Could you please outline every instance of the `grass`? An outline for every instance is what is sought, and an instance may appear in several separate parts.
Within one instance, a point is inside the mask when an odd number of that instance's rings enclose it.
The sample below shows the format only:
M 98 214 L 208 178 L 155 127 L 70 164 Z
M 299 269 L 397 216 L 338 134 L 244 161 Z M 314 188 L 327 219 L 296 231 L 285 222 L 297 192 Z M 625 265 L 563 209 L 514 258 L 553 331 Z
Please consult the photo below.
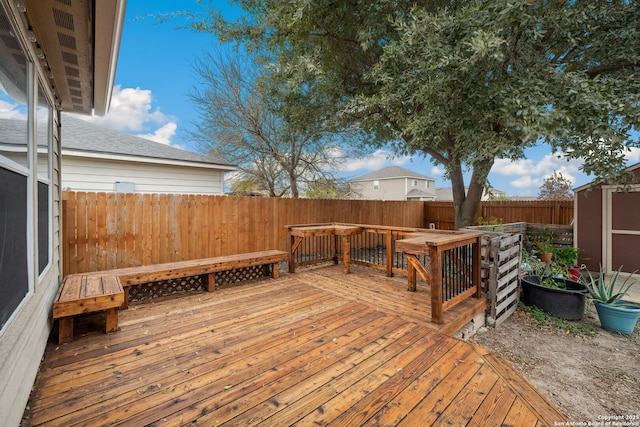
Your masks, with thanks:
M 580 337 L 589 336 L 594 336 L 598 333 L 594 328 L 577 323 L 558 318 L 534 306 L 527 306 L 522 303 L 519 303 L 519 308 L 530 315 L 530 317 L 541 325 L 551 327 L 559 330 L 569 335 L 582 336 Z

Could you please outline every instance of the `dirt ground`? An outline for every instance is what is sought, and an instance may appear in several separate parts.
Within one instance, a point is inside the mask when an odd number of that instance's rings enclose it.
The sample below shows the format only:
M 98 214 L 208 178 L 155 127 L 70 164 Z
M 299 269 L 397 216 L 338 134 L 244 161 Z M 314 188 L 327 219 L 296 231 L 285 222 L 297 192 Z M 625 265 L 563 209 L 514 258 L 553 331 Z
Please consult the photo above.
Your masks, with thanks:
M 544 395 L 564 412 L 575 425 L 606 425 L 606 417 L 623 417 L 616 420 L 623 424 L 608 424 L 640 426 L 640 324 L 636 326 L 634 333 L 628 336 L 609 332 L 601 328 L 595 309 L 591 303 L 582 322 L 565 322 L 555 326 L 553 319 L 537 316 L 521 307 L 508 319 L 496 328 L 482 328 L 470 341 L 496 351 L 505 358 Z

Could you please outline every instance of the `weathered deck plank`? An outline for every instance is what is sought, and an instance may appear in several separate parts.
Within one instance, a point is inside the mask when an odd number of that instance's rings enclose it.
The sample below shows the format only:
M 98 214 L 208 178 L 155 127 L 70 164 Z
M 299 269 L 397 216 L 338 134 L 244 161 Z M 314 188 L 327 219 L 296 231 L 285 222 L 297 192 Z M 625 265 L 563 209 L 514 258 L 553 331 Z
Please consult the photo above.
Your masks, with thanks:
M 253 282 L 222 288 L 219 292 L 169 298 L 135 306 L 119 314 L 121 330 L 112 335 L 93 333 L 61 346 L 49 343 L 25 416 L 24 425 L 229 425 L 367 425 L 372 426 L 465 424 L 470 425 L 551 425 L 565 417 L 497 355 L 437 332 L 443 326 L 430 323 L 428 290 L 423 284 L 416 293 L 408 292 L 403 279 L 388 279 L 381 273 L 355 267 L 352 275 L 345 276 L 338 265 L 303 271 L 274 280 Z M 469 316 L 456 306 L 458 317 Z

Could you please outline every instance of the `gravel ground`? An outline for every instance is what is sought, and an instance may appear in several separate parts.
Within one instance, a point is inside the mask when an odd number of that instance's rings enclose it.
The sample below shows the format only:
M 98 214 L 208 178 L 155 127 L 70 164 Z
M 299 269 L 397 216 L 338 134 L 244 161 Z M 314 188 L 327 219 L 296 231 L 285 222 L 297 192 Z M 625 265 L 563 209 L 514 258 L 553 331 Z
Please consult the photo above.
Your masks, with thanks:
M 470 341 L 496 351 L 509 361 L 526 378 L 577 425 L 606 425 L 606 419 L 623 423 L 610 425 L 640 425 L 640 324 L 632 335 L 623 335 L 602 330 L 594 306 L 589 304 L 585 317 L 579 322 L 560 321 L 560 325 L 548 316 L 541 316 L 521 306 L 509 319 L 496 328 L 482 328 Z

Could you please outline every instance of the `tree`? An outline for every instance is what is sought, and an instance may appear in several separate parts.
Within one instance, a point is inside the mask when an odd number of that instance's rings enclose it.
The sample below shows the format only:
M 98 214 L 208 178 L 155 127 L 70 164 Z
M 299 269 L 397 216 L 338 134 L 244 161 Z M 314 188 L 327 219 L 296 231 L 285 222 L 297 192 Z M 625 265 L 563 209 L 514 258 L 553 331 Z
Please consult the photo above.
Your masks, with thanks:
M 640 15 L 638 2 L 623 0 L 434 0 L 309 1 L 245 0 L 237 2 L 247 14 L 239 21 L 227 22 L 216 12 L 194 26 L 201 31 L 215 31 L 221 39 L 241 42 L 246 48 L 270 50 L 280 71 L 272 76 L 276 82 L 292 81 L 322 95 L 343 118 L 356 121 L 373 136 L 372 143 L 392 143 L 397 153 L 427 156 L 444 167 L 452 183 L 457 229 L 472 223 L 495 158 L 520 160 L 526 148 L 545 142 L 567 159 L 583 159 L 582 170 L 610 182 L 624 172 L 626 148 L 639 145 L 630 132 L 640 124 Z M 472 172 L 465 195 L 464 172 Z
M 295 123 L 302 119 L 289 112 L 297 95 L 284 88 L 269 85 L 268 69 L 246 56 L 233 56 L 219 52 L 215 54 L 210 53 L 195 62 L 194 67 L 201 80 L 201 89 L 194 89 L 190 97 L 199 113 L 200 118 L 190 136 L 213 156 L 237 165 L 244 176 L 240 178 L 237 185 L 241 187 L 246 184 L 251 188 L 266 192 L 274 198 L 288 194 L 296 199 L 299 195 L 300 182 L 311 182 L 332 177 L 329 171 L 335 159 L 332 155 L 337 133 L 331 122 L 320 108 L 311 109 L 311 101 L 304 115 L 305 127 Z
M 571 190 L 572 183 L 559 172 L 554 171 L 551 176 L 546 178 L 540 188 L 539 197 L 541 199 L 570 199 L 574 196 Z
M 351 188 L 349 183 L 333 178 L 331 179 L 324 179 L 309 183 L 308 187 L 305 192 L 305 196 L 308 198 L 317 199 L 352 199 L 357 196 Z

